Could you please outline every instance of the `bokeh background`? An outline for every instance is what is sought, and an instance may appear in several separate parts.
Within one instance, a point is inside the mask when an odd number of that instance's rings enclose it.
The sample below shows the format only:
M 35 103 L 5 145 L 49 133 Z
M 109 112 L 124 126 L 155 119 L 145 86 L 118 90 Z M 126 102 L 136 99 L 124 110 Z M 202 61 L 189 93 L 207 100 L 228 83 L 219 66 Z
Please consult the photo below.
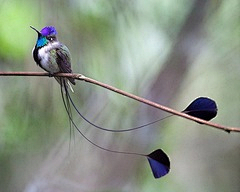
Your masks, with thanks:
M 177 1 L 169 0 L 115 0 L 111 1 L 101 0 L 56 0 L 49 1 L 9 0 L 0 0 L 0 71 L 42 71 L 33 61 L 31 52 L 38 36 L 29 26 L 33 26 L 40 30 L 47 25 L 54 25 L 58 32 L 58 39 L 69 47 L 72 57 L 72 65 L 73 71 L 178 110 L 183 110 L 191 101 L 200 96 L 207 96 L 216 100 L 219 109 L 218 115 L 213 121 L 221 124 L 240 127 L 240 2 L 236 0 L 181 0 Z M 135 152 L 147 154 L 158 148 L 162 148 L 171 158 L 171 172 L 161 179 L 154 179 L 146 159 L 139 157 L 108 153 L 93 146 L 82 138 L 77 132 L 69 131 L 69 122 L 61 100 L 59 85 L 53 78 L 43 77 L 0 77 L 0 191 L 49 192 L 78 192 L 118 192 L 187 191 L 191 192 L 214 191 L 240 191 L 240 136 L 236 133 L 227 133 L 177 117 L 172 117 L 143 129 L 126 133 L 113 134 L 97 130 L 90 126 L 74 113 L 74 120 L 85 135 L 99 145 L 116 150 Z M 164 117 L 168 114 L 96 86 L 80 81 L 73 87 L 76 93 L 72 94 L 74 101 L 84 115 L 96 124 L 109 128 L 122 129 L 137 126 Z

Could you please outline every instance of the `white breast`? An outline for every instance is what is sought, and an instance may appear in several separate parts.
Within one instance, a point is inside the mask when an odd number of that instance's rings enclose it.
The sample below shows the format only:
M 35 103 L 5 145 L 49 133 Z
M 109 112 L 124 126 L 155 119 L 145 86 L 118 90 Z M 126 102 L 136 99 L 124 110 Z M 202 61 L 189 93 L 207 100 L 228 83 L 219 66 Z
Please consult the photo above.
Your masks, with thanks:
M 59 46 L 59 42 L 52 42 L 54 43 L 49 43 L 49 44 L 45 46 L 40 49 L 39 48 L 38 56 L 40 60 L 41 66 L 43 68 L 47 71 L 53 74 L 54 73 L 56 73 L 60 71 L 59 67 L 58 67 L 57 63 L 52 61 L 55 58 L 50 58 L 50 51 L 53 49 L 57 48 Z

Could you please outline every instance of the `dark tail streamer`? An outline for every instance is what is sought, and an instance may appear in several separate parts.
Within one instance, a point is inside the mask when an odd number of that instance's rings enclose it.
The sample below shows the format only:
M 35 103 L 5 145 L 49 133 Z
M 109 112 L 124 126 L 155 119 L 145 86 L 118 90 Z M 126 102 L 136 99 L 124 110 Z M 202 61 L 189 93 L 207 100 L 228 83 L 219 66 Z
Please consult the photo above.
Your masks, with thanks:
M 68 115 L 70 124 L 70 129 L 73 125 L 83 138 L 94 146 L 100 149 L 108 152 L 121 154 L 128 155 L 133 155 L 145 157 L 147 158 L 151 169 L 153 174 L 155 178 L 159 178 L 165 176 L 170 170 L 170 162 L 169 158 L 166 153 L 162 149 L 158 149 L 149 154 L 148 155 L 134 152 L 129 152 L 113 150 L 103 147 L 95 143 L 83 134 L 73 120 L 71 109 L 71 104 L 78 114 L 86 121 L 91 125 L 95 127 L 105 131 L 120 132 L 129 131 L 145 127 L 145 126 L 150 125 L 156 122 L 161 121 L 159 120 L 155 121 L 142 126 L 124 130 L 112 130 L 100 127 L 94 124 L 87 119 L 82 115 L 74 104 L 70 95 L 69 94 L 65 78 L 61 82 L 61 94 L 65 109 Z M 214 100 L 204 97 L 199 97 L 189 104 L 189 106 L 181 112 L 197 117 L 201 118 L 205 120 L 209 120 L 213 118 L 217 115 L 217 106 Z M 164 117 L 166 118 L 170 116 Z M 63 90 L 65 93 L 64 95 Z
M 78 109 L 74 103 L 70 95 L 69 96 L 69 92 L 66 92 L 66 94 L 69 99 L 69 100 L 74 108 L 81 118 L 85 120 L 88 123 L 94 127 L 101 130 L 110 132 L 114 132 L 118 133 L 131 131 L 143 128 L 156 123 L 168 118 L 172 116 L 174 115 L 169 115 L 161 119 L 156 120 L 152 122 L 135 127 L 126 129 L 118 130 L 105 128 L 97 125 L 93 123 L 84 116 Z
M 64 100 L 64 99 L 63 95 L 64 97 L 63 90 L 64 86 L 66 86 L 66 82 L 65 78 L 60 77 L 59 80 L 60 78 L 59 84 L 60 82 L 61 89 L 61 93 L 64 104 L 66 111 L 68 111 L 68 115 L 69 117 L 68 119 L 70 128 L 70 142 L 72 137 L 72 135 L 74 140 L 74 133 L 71 120 L 69 119 L 72 119 L 72 115 L 71 106 L 69 100 L 69 99 Z M 70 148 L 71 141 L 70 143 L 69 141 L 69 143 L 69 153 L 70 151 L 71 146 Z
M 184 113 L 197 117 L 207 120 L 209 120 L 216 116 L 217 111 L 217 107 L 215 106 L 215 102 L 209 98 L 199 97 L 190 104 L 186 109 L 181 112 Z M 78 109 L 74 103 L 68 91 L 66 94 L 69 100 L 68 102 L 71 102 L 72 105 L 81 118 L 94 127 L 101 130 L 109 132 L 113 132 L 118 133 L 132 131 L 147 127 L 148 126 L 156 123 L 166 119 L 175 115 L 172 114 L 165 117 L 143 125 L 131 128 L 118 130 L 114 129 L 110 129 L 99 126 L 93 123 L 84 116 Z M 212 106 L 213 104 L 213 109 L 206 109 L 206 105 L 209 105 L 209 101 Z M 202 105 L 197 104 L 200 100 L 201 104 Z
M 62 87 L 61 85 L 61 94 L 64 106 L 69 118 L 70 124 L 74 126 L 75 128 L 80 134 L 83 138 L 96 147 L 105 151 L 111 152 L 114 153 L 129 155 L 133 155 L 142 156 L 146 157 L 148 155 L 138 153 L 130 152 L 118 151 L 109 149 L 101 146 L 95 143 L 85 136 L 75 123 L 73 120 L 71 112 L 71 108 L 69 100 L 71 101 L 71 97 L 69 95 L 67 85 L 65 80 L 62 81 L 63 85 Z M 63 91 L 63 90 L 65 91 L 65 96 Z
M 133 152 L 129 152 L 113 150 L 103 147 L 95 143 L 85 136 L 77 126 L 73 120 L 71 112 L 71 106 L 69 105 L 69 101 L 71 98 L 69 95 L 67 88 L 66 82 L 63 79 L 63 86 L 61 86 L 61 94 L 65 109 L 68 115 L 70 123 L 73 125 L 83 138 L 94 146 L 104 151 L 114 153 L 125 155 L 132 155 L 139 156 L 147 158 L 148 161 L 152 172 L 154 177 L 157 179 L 164 176 L 169 173 L 170 167 L 170 161 L 167 155 L 162 149 L 158 149 L 154 151 L 147 155 L 145 154 L 137 153 Z M 64 90 L 66 94 L 64 96 L 63 90 Z
M 67 82 L 63 81 L 63 86 L 61 86 L 61 94 L 64 105 L 65 108 L 69 118 L 70 123 L 73 125 L 83 138 L 94 146 L 104 151 L 114 153 L 125 155 L 132 155 L 139 156 L 147 158 L 148 161 L 152 172 L 154 177 L 157 179 L 166 175 L 170 170 L 170 162 L 169 158 L 165 152 L 161 149 L 158 149 L 154 151 L 149 154 L 144 154 L 132 152 L 128 152 L 122 151 L 112 150 L 101 146 L 95 143 L 85 136 L 78 127 L 73 120 L 71 112 L 71 106 L 69 105 L 69 101 L 71 98 L 69 95 L 66 83 Z M 63 90 L 63 88 L 66 94 L 64 96 Z

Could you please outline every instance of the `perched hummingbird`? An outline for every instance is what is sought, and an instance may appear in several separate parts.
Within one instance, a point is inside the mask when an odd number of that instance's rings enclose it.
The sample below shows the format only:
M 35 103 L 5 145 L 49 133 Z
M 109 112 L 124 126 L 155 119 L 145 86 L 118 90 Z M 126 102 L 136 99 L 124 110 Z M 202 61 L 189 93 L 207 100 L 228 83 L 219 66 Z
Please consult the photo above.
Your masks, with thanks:
M 46 71 L 51 75 L 61 72 L 66 73 L 70 73 L 72 72 L 71 68 L 71 64 L 70 53 L 67 47 L 58 41 L 56 37 L 57 33 L 56 29 L 52 26 L 47 26 L 43 28 L 40 32 L 33 27 L 29 26 L 38 33 L 38 38 L 35 46 L 33 50 L 33 57 L 35 61 L 40 67 Z M 64 83 L 65 96 L 61 90 L 61 92 L 64 105 L 69 117 L 70 124 L 70 128 L 72 124 L 82 136 L 86 140 L 99 149 L 114 153 L 129 155 L 135 155 L 145 157 L 147 157 L 152 171 L 155 178 L 159 178 L 165 175 L 169 172 L 170 168 L 170 162 L 168 156 L 160 149 L 154 151 L 148 155 L 137 153 L 120 151 L 112 150 L 103 147 L 96 144 L 85 136 L 77 126 L 75 122 L 73 121 L 71 111 L 71 104 L 78 114 L 86 121 L 90 124 L 99 129 L 107 131 L 117 132 L 121 132 L 128 131 L 136 129 L 143 127 L 143 126 L 136 128 L 126 130 L 122 131 L 117 131 L 103 128 L 92 123 L 83 116 L 77 108 L 72 99 L 66 88 L 66 81 L 71 89 L 69 81 L 75 86 L 75 82 L 73 78 L 69 78 L 55 77 L 62 87 L 62 83 Z
M 37 32 L 38 36 L 36 44 L 32 51 L 34 60 L 40 67 L 46 71 L 51 75 L 55 74 L 56 73 L 72 73 L 71 64 L 71 59 L 69 49 L 63 44 L 58 41 L 56 37 L 57 33 L 56 29 L 52 26 L 47 26 L 43 28 L 40 32 L 36 29 L 34 27 L 30 26 L 31 28 Z M 72 91 L 69 81 L 74 85 L 75 85 L 75 80 L 72 78 L 63 78 L 65 83 L 66 82 L 67 82 Z M 61 77 L 55 77 L 55 78 L 61 85 Z

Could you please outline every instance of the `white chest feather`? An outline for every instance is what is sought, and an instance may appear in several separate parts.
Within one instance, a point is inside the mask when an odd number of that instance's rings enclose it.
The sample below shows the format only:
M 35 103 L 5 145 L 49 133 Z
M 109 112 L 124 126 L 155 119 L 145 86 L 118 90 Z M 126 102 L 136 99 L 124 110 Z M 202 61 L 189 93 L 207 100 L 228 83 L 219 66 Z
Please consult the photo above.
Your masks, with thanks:
M 41 67 L 45 70 L 53 74 L 59 72 L 60 70 L 56 61 L 56 54 L 55 50 L 58 46 L 59 48 L 59 42 L 53 42 L 55 43 L 51 43 L 45 46 L 40 49 L 39 48 L 38 56 L 40 60 Z

